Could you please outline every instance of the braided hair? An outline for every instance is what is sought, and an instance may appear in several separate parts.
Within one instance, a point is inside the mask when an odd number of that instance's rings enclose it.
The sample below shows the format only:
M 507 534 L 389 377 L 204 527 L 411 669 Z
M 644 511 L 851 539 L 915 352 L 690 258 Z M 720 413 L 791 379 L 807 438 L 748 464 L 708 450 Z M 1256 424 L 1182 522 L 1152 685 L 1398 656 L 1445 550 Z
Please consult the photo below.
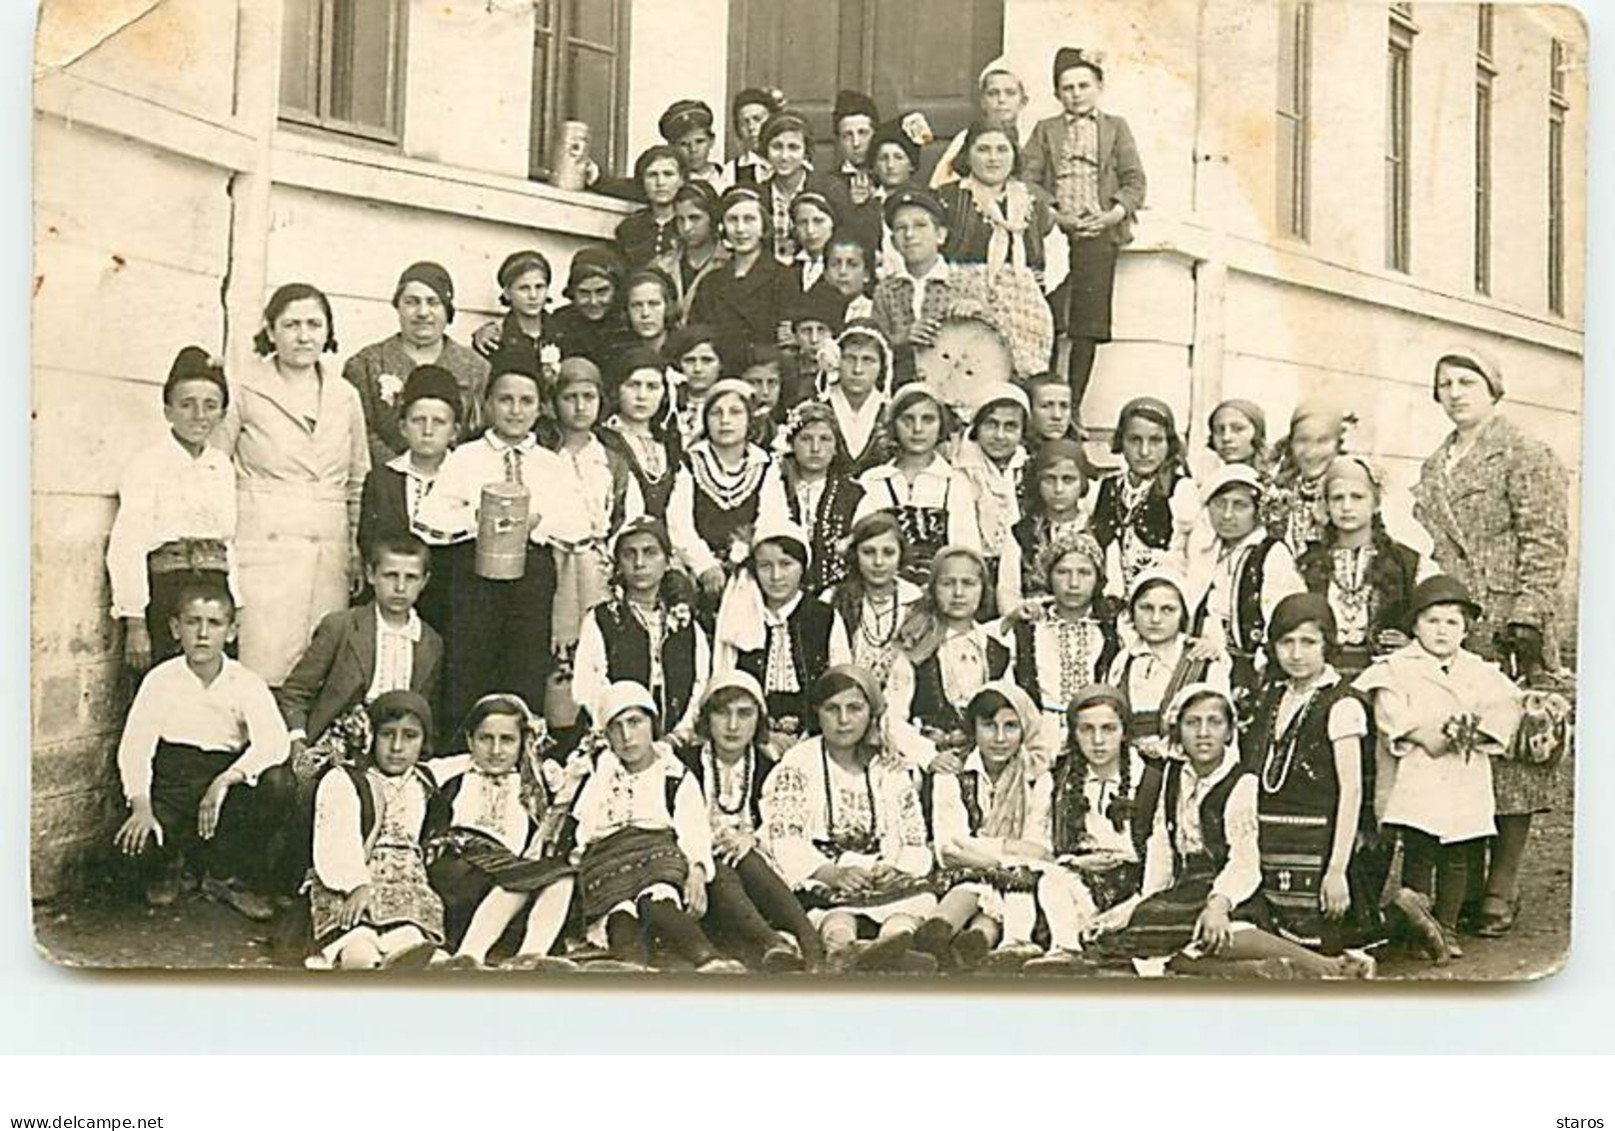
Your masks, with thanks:
M 1073 823 L 1079 830 L 1084 826 L 1089 808 L 1088 798 L 1082 787 L 1089 775 L 1089 763 L 1077 740 L 1076 714 L 1095 706 L 1108 705 L 1115 709 L 1114 704 L 1098 701 L 1075 706 L 1068 714 L 1066 763 L 1069 767 L 1069 782 L 1073 783 L 1070 816 Z M 1116 832 L 1120 833 L 1128 829 L 1136 811 L 1135 783 L 1132 779 L 1132 762 L 1126 715 L 1118 711 L 1118 718 L 1123 726 L 1123 741 L 1119 756 L 1120 781 L 1102 816 L 1110 821 Z

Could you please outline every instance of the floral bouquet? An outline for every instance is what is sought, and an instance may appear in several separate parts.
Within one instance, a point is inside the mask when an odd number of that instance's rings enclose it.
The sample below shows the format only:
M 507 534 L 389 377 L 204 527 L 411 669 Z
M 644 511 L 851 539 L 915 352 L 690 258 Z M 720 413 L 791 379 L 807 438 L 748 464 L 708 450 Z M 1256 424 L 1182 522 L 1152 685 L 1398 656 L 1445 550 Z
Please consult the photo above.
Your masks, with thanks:
M 1446 739 L 1452 752 L 1462 754 L 1466 762 L 1489 740 L 1481 729 L 1479 716 L 1472 713 L 1463 713 L 1450 718 L 1442 725 L 1442 734 Z

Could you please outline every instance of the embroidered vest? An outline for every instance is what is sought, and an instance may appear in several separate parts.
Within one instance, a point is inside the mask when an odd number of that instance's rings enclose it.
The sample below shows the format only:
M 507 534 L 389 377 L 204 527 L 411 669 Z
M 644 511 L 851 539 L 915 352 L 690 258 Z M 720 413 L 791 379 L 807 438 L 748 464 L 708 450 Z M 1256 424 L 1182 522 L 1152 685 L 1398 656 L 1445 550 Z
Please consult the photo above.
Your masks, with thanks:
M 1379 632 L 1390 629 L 1400 630 L 1404 627 L 1406 605 L 1417 582 L 1419 556 L 1416 551 L 1391 539 L 1381 530 L 1376 530 L 1372 543 L 1374 552 L 1364 578 L 1369 590 L 1369 639 L 1364 647 L 1352 648 L 1337 644 L 1329 657 L 1330 663 L 1344 671 L 1361 671 L 1374 656 L 1373 640 Z M 1330 548 L 1325 541 L 1311 543 L 1297 560 L 1297 568 L 1309 592 L 1328 595 L 1334 578 L 1334 563 Z
M 1218 872 L 1229 858 L 1229 844 L 1226 826 L 1226 803 L 1235 786 L 1249 772 L 1241 766 L 1234 769 L 1208 791 L 1200 804 L 1200 828 L 1205 857 L 1185 859 L 1181 854 L 1178 839 L 1178 807 L 1182 791 L 1182 778 L 1186 770 L 1186 762 L 1172 761 L 1166 766 L 1161 803 L 1165 805 L 1164 816 L 1174 861 L 1174 876 L 1182 878 L 1186 865 Z
M 841 545 L 849 536 L 857 507 L 864 494 L 862 487 L 853 479 L 831 474 L 821 495 L 815 515 L 805 516 L 800 513 L 800 503 L 794 491 L 787 488 L 789 513 L 792 520 L 810 532 L 812 562 L 804 576 L 803 589 L 808 594 L 818 593 L 841 581 L 848 573 Z
M 915 685 L 910 712 L 911 717 L 930 727 L 945 731 L 964 730 L 964 720 L 955 705 L 948 700 L 943 683 L 941 662 L 938 655 L 934 654 L 914 668 Z M 985 651 L 988 681 L 1001 679 L 1009 668 L 1010 656 L 1009 649 L 997 640 L 987 639 Z
M 1035 623 L 1022 620 L 1016 623 L 1014 630 L 1014 679 L 1041 706 L 1045 701 L 1038 675 L 1036 650 Z M 1110 666 L 1120 647 L 1115 618 L 1095 610 L 1090 614 L 1097 623 L 1102 641 L 1099 652 L 1092 665 L 1083 669 L 1083 682 L 1088 683 L 1099 681 Z
M 1173 518 L 1170 503 L 1171 494 L 1183 476 L 1181 471 L 1174 471 L 1169 485 L 1164 493 L 1151 487 L 1141 504 L 1130 513 L 1123 508 L 1122 489 L 1126 471 L 1106 476 L 1100 481 L 1092 524 L 1092 534 L 1102 547 L 1107 547 L 1119 538 L 1124 527 L 1129 525 L 1143 543 L 1158 550 L 1170 547 L 1173 531 Z
M 1268 686 L 1241 757 L 1247 770 L 1258 775 L 1258 809 L 1261 814 L 1327 816 L 1332 833 L 1339 791 L 1328 719 L 1336 704 L 1345 699 L 1356 699 L 1370 721 L 1374 717 L 1368 698 L 1343 680 L 1318 692 L 1291 722 L 1296 747 L 1286 768 L 1284 754 L 1292 735 L 1275 733 L 1277 713 L 1286 685 L 1281 682 Z M 1372 723 L 1361 743 L 1362 807 L 1360 826 L 1372 829 L 1375 768 L 1375 735 Z
M 743 502 L 731 509 L 724 509 L 696 484 L 693 491 L 693 512 L 696 531 L 727 570 L 730 564 L 730 548 L 735 535 L 745 529 L 754 526 L 759 510 L 762 481 L 760 477 L 758 484 Z
M 834 608 L 805 595 L 787 619 L 794 671 L 800 692 L 794 693 L 773 691 L 766 694 L 768 717 L 776 721 L 786 717 L 796 717 L 805 735 L 817 732 L 816 717 L 808 708 L 808 688 L 829 668 L 829 644 L 835 615 Z M 762 648 L 738 653 L 735 666 L 765 685 L 768 651 L 773 635 L 781 630 L 771 626 L 767 630 L 769 637 Z
M 608 679 L 613 682 L 629 680 L 650 687 L 650 637 L 643 624 L 625 604 L 609 600 L 592 609 L 605 646 Z M 696 637 L 693 621 L 669 635 L 662 645 L 662 671 L 665 687 L 650 689 L 658 695 L 662 727 L 669 730 L 682 718 L 689 705 L 695 680 Z
M 933 556 L 948 540 L 949 503 L 951 496 L 951 478 L 944 490 L 942 504 L 937 507 L 925 507 L 898 503 L 895 490 L 888 479 L 885 488 L 891 503 L 890 509 L 897 519 L 904 541 L 902 573 L 909 580 L 922 585 L 928 580 Z
M 1079 758 L 1063 757 L 1055 764 L 1052 805 L 1053 829 L 1053 848 L 1056 855 L 1077 854 L 1086 850 L 1086 821 L 1088 804 L 1085 792 L 1085 772 L 1079 772 Z M 1138 859 L 1142 861 L 1161 790 L 1162 770 L 1159 763 L 1145 760 L 1142 777 L 1128 783 L 1132 811 L 1129 819 L 1128 832 Z M 1134 752 L 1125 745 L 1120 757 L 1130 761 Z

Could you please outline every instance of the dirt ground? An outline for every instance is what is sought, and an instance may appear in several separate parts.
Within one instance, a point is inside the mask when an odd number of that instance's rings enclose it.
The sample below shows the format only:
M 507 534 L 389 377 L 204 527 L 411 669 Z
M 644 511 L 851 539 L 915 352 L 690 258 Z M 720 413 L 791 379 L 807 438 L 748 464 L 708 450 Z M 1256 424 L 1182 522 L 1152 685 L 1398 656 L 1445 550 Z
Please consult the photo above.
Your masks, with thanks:
M 106 893 L 88 893 L 35 907 L 36 942 L 47 957 L 67 966 L 134 969 L 217 969 L 223 967 L 272 970 L 278 965 L 270 949 L 270 926 L 250 922 L 229 909 L 194 895 L 161 912 Z M 1380 952 L 1380 977 L 1385 980 L 1487 981 L 1528 979 L 1548 975 L 1564 963 L 1570 946 L 1572 827 L 1567 788 L 1565 804 L 1533 823 L 1531 844 L 1522 875 L 1522 910 L 1516 928 L 1502 940 L 1465 939 L 1465 956 L 1443 968 L 1387 949 Z

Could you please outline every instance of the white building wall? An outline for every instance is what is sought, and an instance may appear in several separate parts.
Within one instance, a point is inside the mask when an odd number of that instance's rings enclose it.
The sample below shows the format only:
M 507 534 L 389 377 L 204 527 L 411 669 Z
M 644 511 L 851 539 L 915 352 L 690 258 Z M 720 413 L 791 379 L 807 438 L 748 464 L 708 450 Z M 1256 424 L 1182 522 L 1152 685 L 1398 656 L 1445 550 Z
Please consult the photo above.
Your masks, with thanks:
M 689 98 L 704 101 L 713 109 L 716 140 L 712 153 L 721 161 L 728 127 L 728 0 L 636 0 L 632 7 L 630 34 L 635 49 L 629 82 L 627 171 L 631 171 L 633 158 L 646 148 L 663 142 L 656 125 L 663 111 L 676 100 Z

